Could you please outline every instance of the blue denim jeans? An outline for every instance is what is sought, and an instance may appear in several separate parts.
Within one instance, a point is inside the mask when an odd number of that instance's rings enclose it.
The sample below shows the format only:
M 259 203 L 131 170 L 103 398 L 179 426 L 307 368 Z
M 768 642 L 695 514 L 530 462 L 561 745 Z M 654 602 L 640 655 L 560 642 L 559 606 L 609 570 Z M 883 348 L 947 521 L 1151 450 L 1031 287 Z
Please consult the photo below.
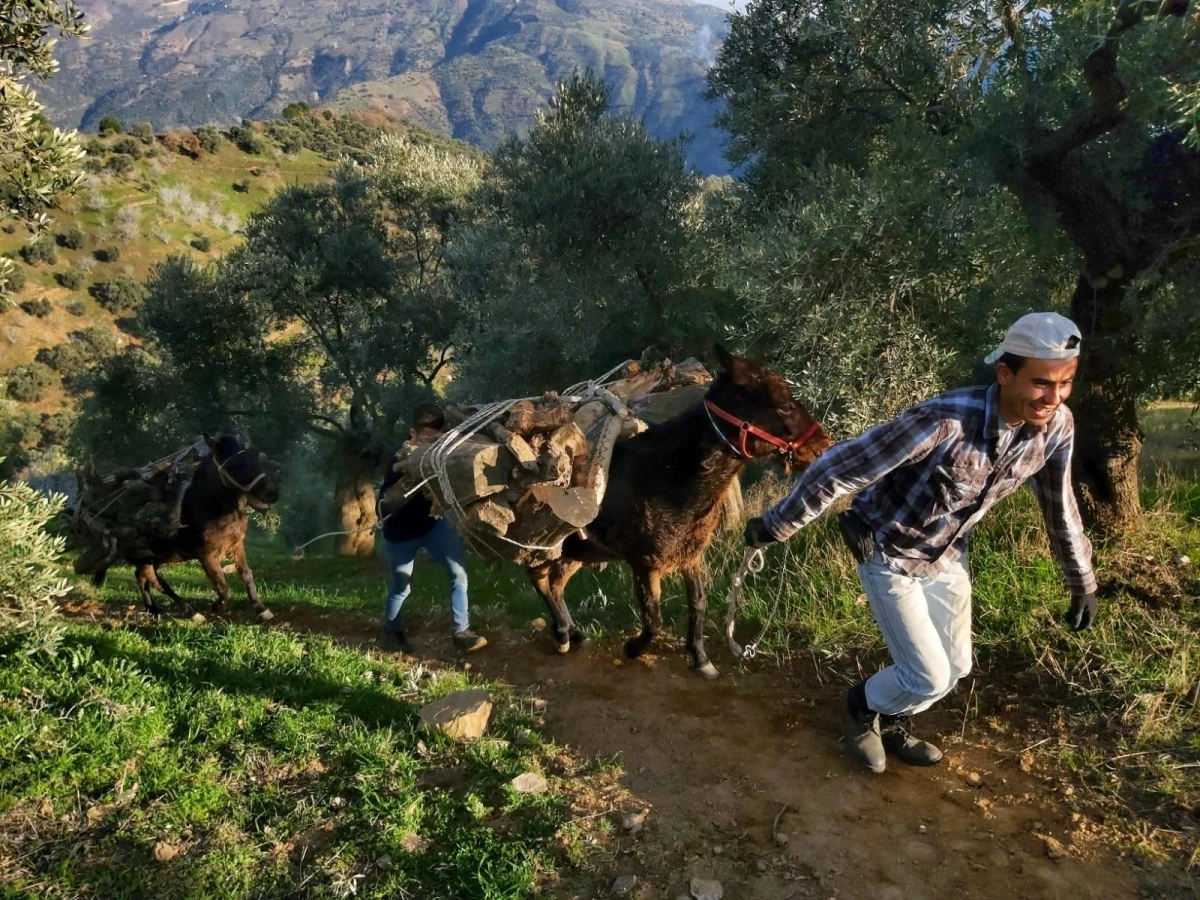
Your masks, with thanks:
M 457 532 L 443 519 L 438 519 L 433 528 L 421 538 L 404 542 L 382 542 L 391 573 L 391 587 L 386 599 L 384 628 L 388 631 L 399 632 L 403 630 L 400 617 L 402 605 L 410 593 L 415 559 L 419 550 L 424 548 L 443 566 L 451 580 L 451 608 L 454 633 L 468 629 L 468 582 L 463 560 L 463 550 Z

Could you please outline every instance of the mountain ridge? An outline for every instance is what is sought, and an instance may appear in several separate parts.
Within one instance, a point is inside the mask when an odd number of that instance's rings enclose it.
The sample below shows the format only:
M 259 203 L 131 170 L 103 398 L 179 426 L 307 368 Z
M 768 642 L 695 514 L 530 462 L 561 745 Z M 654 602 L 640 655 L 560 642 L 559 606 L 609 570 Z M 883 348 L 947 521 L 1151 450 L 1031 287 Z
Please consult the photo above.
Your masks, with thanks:
M 690 132 L 689 157 L 706 174 L 729 171 L 712 120 L 716 107 L 703 97 L 707 68 L 725 28 L 725 11 L 690 0 L 355 0 L 349 3 L 309 2 L 297 7 L 275 0 L 174 0 L 148 7 L 133 0 L 79 0 L 92 31 L 91 40 L 60 42 L 61 71 L 38 91 L 59 124 L 93 130 L 105 114 L 123 121 L 148 121 L 156 131 L 276 115 L 290 102 L 379 109 L 482 147 L 493 147 L 510 133 L 525 133 L 557 84 L 576 68 L 592 68 L 613 86 L 613 107 L 642 117 L 655 137 L 667 138 Z

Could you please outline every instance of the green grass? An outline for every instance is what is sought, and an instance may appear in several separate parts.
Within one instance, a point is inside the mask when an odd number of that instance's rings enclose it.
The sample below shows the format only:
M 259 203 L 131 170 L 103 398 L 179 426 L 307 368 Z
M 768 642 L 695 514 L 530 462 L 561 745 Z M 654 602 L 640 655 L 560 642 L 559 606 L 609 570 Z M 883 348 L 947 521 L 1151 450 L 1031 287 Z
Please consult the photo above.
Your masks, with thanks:
M 570 834 L 562 795 L 517 796 L 506 783 L 524 771 L 544 768 L 546 747 L 530 737 L 532 720 L 503 690 L 486 739 L 466 746 L 417 732 L 419 705 L 467 683 L 465 674 L 398 665 L 342 647 L 325 637 L 238 626 L 213 628 L 169 622 L 147 629 L 71 626 L 55 659 L 19 655 L 10 644 L 0 656 L 0 826 L 0 897 L 345 897 L 353 883 L 359 897 L 504 898 L 528 896 L 555 871 L 555 833 Z M 170 861 L 156 860 L 155 846 L 177 849 Z

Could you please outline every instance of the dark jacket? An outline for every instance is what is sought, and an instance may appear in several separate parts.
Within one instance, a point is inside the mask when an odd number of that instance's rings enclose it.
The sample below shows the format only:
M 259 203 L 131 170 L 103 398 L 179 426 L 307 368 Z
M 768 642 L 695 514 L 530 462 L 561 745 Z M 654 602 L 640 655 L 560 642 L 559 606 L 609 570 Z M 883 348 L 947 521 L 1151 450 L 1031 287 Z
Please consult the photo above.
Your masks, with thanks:
M 424 537 L 433 528 L 437 521 L 432 515 L 432 501 L 426 497 L 422 491 L 418 491 L 401 507 L 393 512 L 385 518 L 381 529 L 384 540 L 395 543 L 408 542 Z M 394 469 L 395 458 L 389 461 L 381 487 L 377 496 L 381 498 L 388 488 L 399 480 L 400 476 Z

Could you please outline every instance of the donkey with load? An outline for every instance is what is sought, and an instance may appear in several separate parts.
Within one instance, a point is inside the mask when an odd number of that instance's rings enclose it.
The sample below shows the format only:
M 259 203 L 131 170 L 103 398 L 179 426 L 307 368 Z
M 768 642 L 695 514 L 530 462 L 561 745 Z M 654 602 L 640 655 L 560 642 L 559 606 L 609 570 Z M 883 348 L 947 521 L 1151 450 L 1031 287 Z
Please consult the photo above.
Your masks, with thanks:
M 88 466 L 79 470 L 80 500 L 73 514 L 74 531 L 86 546 L 73 565 L 78 574 L 91 574 L 95 584 L 102 584 L 109 568 L 122 562 L 133 566 L 138 590 L 146 610 L 157 616 L 161 611 L 153 598 L 152 587 L 182 606 L 195 620 L 202 621 L 157 571 L 162 565 L 197 559 L 218 595 L 214 610 L 221 611 L 228 601 L 229 589 L 221 563 L 228 558 L 237 570 L 261 622 L 270 621 L 272 614 L 261 601 L 247 559 L 244 545 L 249 523 L 246 507 L 264 511 L 279 500 L 280 467 L 237 437 L 224 435 L 214 439 L 208 437 L 170 457 L 140 469 L 121 469 L 101 478 Z
M 464 409 L 458 425 L 431 443 L 407 445 L 395 465 L 407 475 L 392 488 L 399 494 L 424 489 L 473 547 L 521 563 L 550 610 L 556 644 L 561 653 L 587 641 L 574 623 L 563 596 L 567 582 L 584 566 L 624 560 L 630 567 L 641 610 L 642 631 L 624 645 L 627 657 L 637 658 L 662 630 L 661 578 L 676 571 L 683 575 L 689 604 L 688 646 L 693 667 L 708 679 L 718 674 L 703 648 L 706 599 L 701 577 L 704 554 L 718 530 L 724 501 L 747 462 L 778 453 L 787 466 L 806 466 L 832 443 L 823 429 L 794 397 L 785 381 L 762 365 L 715 348 L 721 372 L 714 380 L 695 362 L 649 370 L 633 362 L 619 368 L 616 382 L 575 386 L 559 396 Z M 657 407 L 677 414 L 649 427 L 639 418 Z

